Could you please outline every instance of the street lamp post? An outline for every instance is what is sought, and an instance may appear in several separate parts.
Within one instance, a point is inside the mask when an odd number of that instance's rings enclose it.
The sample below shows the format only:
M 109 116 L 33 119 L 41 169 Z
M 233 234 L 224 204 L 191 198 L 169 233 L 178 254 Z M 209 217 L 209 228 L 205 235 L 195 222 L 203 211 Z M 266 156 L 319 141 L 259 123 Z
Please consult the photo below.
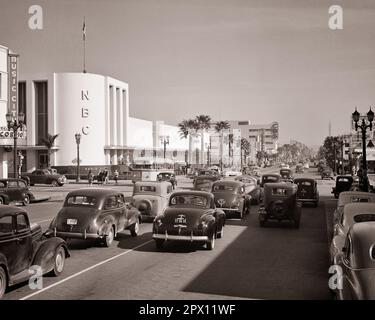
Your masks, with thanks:
M 164 150 L 164 160 L 166 157 L 166 145 L 169 145 L 169 136 L 161 136 L 160 139 L 162 146 L 163 144 Z
M 76 181 L 77 183 L 80 182 L 80 158 L 79 149 L 81 137 L 81 134 L 76 132 L 75 137 L 77 148 L 77 176 Z
M 366 150 L 366 131 L 367 129 L 372 130 L 372 123 L 374 119 L 374 113 L 370 108 L 369 112 L 367 113 L 368 125 L 363 117 L 360 125 L 358 123 L 360 119 L 360 115 L 356 108 L 352 114 L 352 118 L 355 124 L 355 130 L 358 131 L 358 128 L 361 129 L 362 137 L 362 164 L 363 186 L 363 191 L 368 192 L 368 182 L 367 171 Z
M 8 127 L 8 130 L 12 130 L 13 132 L 13 139 L 14 143 L 13 150 L 13 164 L 14 178 L 18 178 L 17 161 L 17 157 L 18 151 L 17 153 L 17 148 L 18 130 L 22 128 L 24 124 L 25 115 L 23 113 L 19 113 L 17 118 L 14 118 L 12 114 L 11 113 L 7 113 L 6 115 L 6 119 Z

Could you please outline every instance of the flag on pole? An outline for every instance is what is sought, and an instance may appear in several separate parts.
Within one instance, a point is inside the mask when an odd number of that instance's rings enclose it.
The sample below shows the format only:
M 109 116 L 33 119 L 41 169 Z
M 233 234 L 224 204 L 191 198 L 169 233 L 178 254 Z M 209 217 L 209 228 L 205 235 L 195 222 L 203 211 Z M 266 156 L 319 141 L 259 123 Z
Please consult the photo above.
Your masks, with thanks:
M 86 40 L 86 30 L 85 17 L 84 19 L 82 33 L 83 31 L 83 40 Z

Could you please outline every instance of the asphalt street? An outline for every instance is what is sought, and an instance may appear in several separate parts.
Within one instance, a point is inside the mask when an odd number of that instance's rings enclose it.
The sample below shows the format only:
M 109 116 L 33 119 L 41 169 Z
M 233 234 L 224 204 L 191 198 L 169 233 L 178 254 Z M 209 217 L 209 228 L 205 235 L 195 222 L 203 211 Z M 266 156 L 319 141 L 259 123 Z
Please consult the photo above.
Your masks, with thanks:
M 191 244 L 168 242 L 162 251 L 157 251 L 152 236 L 150 223 L 142 223 L 139 237 L 132 238 L 129 232 L 124 232 L 111 248 L 100 247 L 95 243 L 74 240 L 69 242 L 71 257 L 67 260 L 63 274 L 58 278 L 44 277 L 42 290 L 31 290 L 27 284 L 22 284 L 10 289 L 3 299 L 226 299 L 331 299 L 328 287 L 328 245 L 330 229 L 326 226 L 336 202 L 330 192 L 333 182 L 319 180 L 318 185 L 321 198 L 318 208 L 304 207 L 302 213 L 301 224 L 299 229 L 276 225 L 265 228 L 259 228 L 256 212 L 258 207 L 253 205 L 250 215 L 241 220 L 228 218 L 223 239 L 218 239 L 213 252 Z M 35 193 L 55 195 L 54 201 L 32 204 L 27 207 L 32 221 L 41 224 L 45 230 L 62 205 L 62 199 L 68 191 L 85 185 L 70 184 L 61 188 L 33 187 Z M 178 184 L 180 188 L 188 188 L 192 186 L 190 179 L 181 178 Z M 127 196 L 131 196 L 131 185 L 112 186 L 121 190 Z M 310 169 L 308 173 L 298 175 L 318 178 L 316 169 Z M 277 172 L 279 168 L 267 168 L 262 172 Z

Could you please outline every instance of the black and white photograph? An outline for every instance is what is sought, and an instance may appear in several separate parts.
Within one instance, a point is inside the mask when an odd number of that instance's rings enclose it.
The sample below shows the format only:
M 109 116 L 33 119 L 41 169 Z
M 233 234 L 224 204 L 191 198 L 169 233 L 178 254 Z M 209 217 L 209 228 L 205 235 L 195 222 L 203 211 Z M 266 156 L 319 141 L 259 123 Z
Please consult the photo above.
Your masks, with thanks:
M 238 313 L 241 303 L 257 300 L 375 300 L 375 0 L 0 0 L 0 300 L 97 301 L 139 301 L 128 307 L 140 319 L 220 316 L 228 319 Z

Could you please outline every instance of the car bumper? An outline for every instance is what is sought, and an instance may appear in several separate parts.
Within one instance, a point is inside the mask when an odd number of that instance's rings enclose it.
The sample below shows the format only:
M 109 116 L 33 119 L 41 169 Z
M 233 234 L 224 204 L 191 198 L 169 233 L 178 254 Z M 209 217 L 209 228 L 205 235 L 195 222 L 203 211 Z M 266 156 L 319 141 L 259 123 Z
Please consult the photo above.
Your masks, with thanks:
M 75 239 L 84 239 L 82 240 L 89 239 L 97 239 L 102 238 L 104 237 L 96 233 L 88 233 L 85 231 L 82 233 L 76 232 L 72 232 L 58 231 L 57 232 L 56 227 L 53 231 L 54 236 L 57 237 Z
M 314 198 L 309 199 L 305 198 L 305 199 L 298 198 L 298 201 L 303 202 L 318 202 L 318 199 L 312 199 Z
M 162 234 L 160 233 L 154 233 L 153 235 L 153 239 L 161 239 L 166 241 L 170 240 L 185 241 L 192 241 L 190 242 L 199 241 L 207 241 L 209 240 L 208 236 L 203 236 L 205 235 L 199 236 L 195 235 L 192 233 L 189 235 L 171 235 L 167 233 L 167 230 L 166 232 Z

